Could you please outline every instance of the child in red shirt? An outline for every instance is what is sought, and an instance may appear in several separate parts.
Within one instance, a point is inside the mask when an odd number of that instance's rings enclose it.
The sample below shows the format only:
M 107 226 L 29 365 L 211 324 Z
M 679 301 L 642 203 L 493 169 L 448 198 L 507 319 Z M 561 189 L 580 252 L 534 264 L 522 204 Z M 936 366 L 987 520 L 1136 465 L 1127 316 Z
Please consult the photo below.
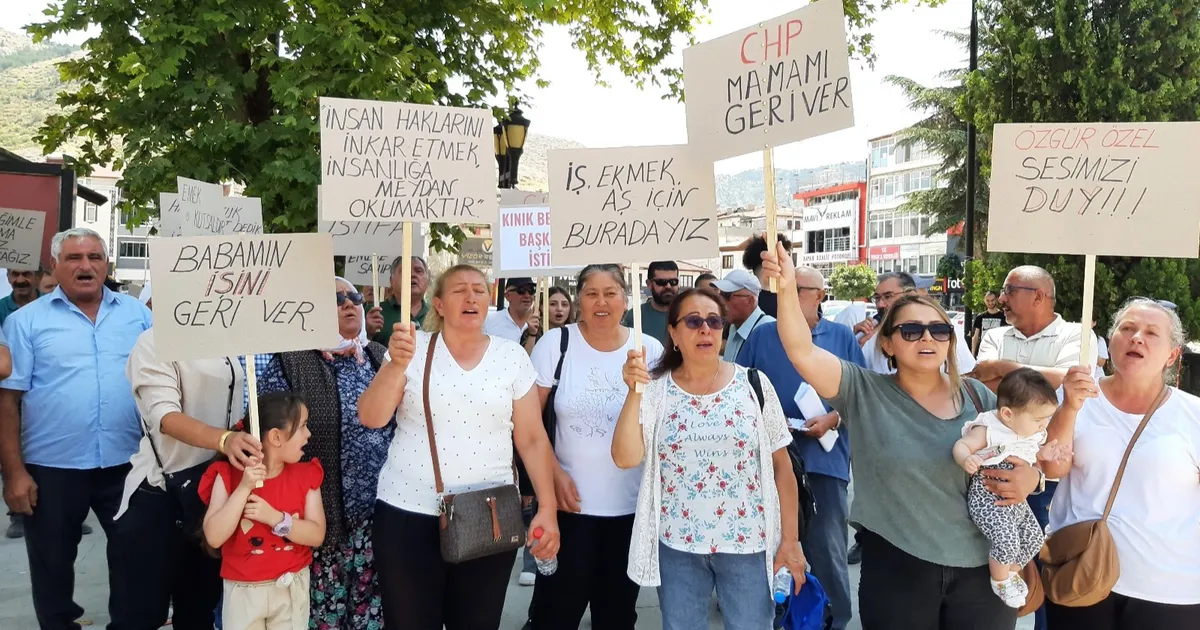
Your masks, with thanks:
M 258 397 L 263 461 L 240 472 L 227 461 L 214 462 L 203 476 L 197 491 L 208 506 L 202 529 L 209 545 L 222 551 L 221 575 L 225 582 L 222 617 L 224 630 L 307 629 L 309 618 L 309 566 L 312 561 L 312 548 L 322 545 L 326 527 L 320 489 L 324 473 L 319 461 L 300 462 L 310 434 L 307 425 L 309 415 L 303 397 L 290 391 Z

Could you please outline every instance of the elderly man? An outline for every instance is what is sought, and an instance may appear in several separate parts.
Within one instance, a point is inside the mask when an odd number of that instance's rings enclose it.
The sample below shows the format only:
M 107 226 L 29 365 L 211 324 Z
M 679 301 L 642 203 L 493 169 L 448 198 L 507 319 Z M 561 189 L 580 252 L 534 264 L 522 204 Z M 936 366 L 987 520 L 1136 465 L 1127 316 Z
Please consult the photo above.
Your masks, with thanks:
M 537 285 L 533 279 L 528 277 L 514 277 L 506 280 L 504 296 L 508 305 L 506 309 L 489 313 L 484 328 L 485 333 L 514 341 L 526 348 L 527 352 L 532 350 L 532 341 L 536 341 L 540 331 L 540 317 L 533 307 Z
M 678 293 L 679 273 L 677 264 L 672 261 L 655 261 L 647 267 L 646 285 L 652 297 L 640 305 L 642 316 L 642 332 L 655 338 L 666 346 L 671 343 L 667 330 L 667 314 L 671 303 Z M 633 312 L 631 307 L 622 318 L 622 326 L 633 327 Z
M 59 286 L 54 292 L 9 316 L 3 327 L 13 355 L 13 374 L 0 384 L 0 468 L 4 482 L 4 498 L 11 510 L 27 515 L 26 542 L 35 611 L 41 629 L 73 629 L 84 610 L 73 601 L 74 567 L 83 521 L 92 509 L 108 535 L 111 628 L 133 627 L 126 621 L 137 594 L 127 593 L 130 571 L 136 570 L 136 559 L 121 555 L 113 544 L 114 517 L 118 509 L 131 456 L 136 452 L 143 431 L 124 366 L 139 335 L 151 327 L 151 312 L 135 298 L 109 290 L 104 283 L 109 258 L 103 241 L 96 232 L 79 227 L 55 235 L 50 247 Z
M 402 263 L 402 257 L 398 256 L 393 260 L 390 281 L 391 297 L 381 303 L 380 307 L 372 308 L 366 318 L 368 336 L 374 341 L 387 346 L 395 324 L 401 320 L 401 310 L 398 296 L 402 295 L 404 291 L 408 291 L 411 297 L 411 320 L 418 328 L 422 325 L 430 307 L 425 295 L 429 283 L 428 266 L 422 257 L 412 256 L 412 275 L 408 287 L 404 286 Z
M 1035 266 L 1023 266 L 1012 269 L 1007 276 L 998 301 L 1009 325 L 992 329 L 983 334 L 979 347 L 978 364 L 973 375 L 995 392 L 1000 381 L 1010 372 L 1021 367 L 1028 367 L 1039 371 L 1056 387 L 1060 387 L 1069 367 L 1080 364 L 1081 344 L 1084 331 L 1080 324 L 1067 322 L 1055 312 L 1056 290 L 1053 278 L 1046 270 Z M 1058 480 L 1047 480 L 1044 491 L 1027 499 L 1041 527 L 1047 527 L 1049 508 Z M 1087 332 L 1092 338 L 1087 365 L 1097 365 L 1098 344 L 1090 328 Z M 1046 630 L 1045 610 L 1038 610 L 1035 620 L 1035 630 Z
M 737 360 L 739 352 L 750 335 L 758 326 L 775 321 L 774 317 L 767 315 L 759 308 L 757 303 L 761 288 L 760 281 L 747 270 L 733 270 L 725 278 L 714 283 L 714 287 L 721 293 L 727 304 L 727 317 L 730 322 L 730 329 L 723 356 L 724 360 L 732 362 Z
M 759 325 L 749 337 L 738 358 L 739 364 L 760 370 L 768 377 L 778 393 L 781 404 L 791 426 L 804 428 L 793 432 L 794 442 L 805 463 L 817 510 L 809 531 L 802 543 L 812 570 L 826 590 L 833 605 L 833 629 L 840 630 L 846 627 L 852 616 L 850 584 L 847 557 L 847 493 L 850 476 L 849 435 L 842 429 L 828 452 L 818 440 L 840 425 L 840 417 L 827 405 L 823 405 L 823 414 L 806 417 L 801 411 L 797 395 L 805 381 L 788 360 L 780 341 L 776 322 Z M 844 360 L 864 367 L 863 354 L 849 327 L 821 318 L 817 311 L 825 296 L 822 274 L 814 268 L 802 267 L 795 271 L 801 309 L 812 331 L 813 343 Z

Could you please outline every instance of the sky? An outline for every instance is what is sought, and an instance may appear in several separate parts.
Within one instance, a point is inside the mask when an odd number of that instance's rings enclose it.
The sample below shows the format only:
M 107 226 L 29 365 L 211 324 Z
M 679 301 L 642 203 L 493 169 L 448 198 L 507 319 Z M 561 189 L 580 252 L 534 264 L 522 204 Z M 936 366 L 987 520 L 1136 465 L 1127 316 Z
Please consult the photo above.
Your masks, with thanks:
M 880 13 L 872 29 L 877 60 L 874 69 L 851 59 L 851 80 L 856 127 L 775 149 L 775 165 L 779 168 L 808 168 L 868 158 L 868 139 L 892 133 L 921 119 L 920 113 L 912 111 L 899 89 L 884 83 L 883 78 L 892 74 L 910 78 L 926 85 L 938 83 L 937 74 L 947 69 L 964 66 L 966 53 L 935 33 L 940 30 L 965 30 L 969 24 L 970 0 L 950 0 L 936 9 L 914 8 L 911 1 Z M 597 87 L 581 53 L 574 49 L 564 28 L 548 30 L 541 53 L 542 65 L 541 77 L 550 82 L 550 87 L 527 89 L 532 102 L 522 108 L 531 122 L 531 132 L 574 140 L 593 148 L 686 143 L 684 104 L 661 100 L 662 91 L 654 88 L 643 92 L 616 71 L 604 74 L 610 88 Z M 804 6 L 799 0 L 710 0 L 709 18 L 697 27 L 697 39 L 702 42 Z M 41 19 L 46 0 L 6 0 L 0 3 L 0 28 L 19 30 L 23 25 Z M 716 163 L 717 173 L 729 173 L 762 168 L 762 155 L 753 154 Z M 77 44 L 87 36 L 81 33 L 62 40 Z M 668 63 L 682 64 L 678 53 Z

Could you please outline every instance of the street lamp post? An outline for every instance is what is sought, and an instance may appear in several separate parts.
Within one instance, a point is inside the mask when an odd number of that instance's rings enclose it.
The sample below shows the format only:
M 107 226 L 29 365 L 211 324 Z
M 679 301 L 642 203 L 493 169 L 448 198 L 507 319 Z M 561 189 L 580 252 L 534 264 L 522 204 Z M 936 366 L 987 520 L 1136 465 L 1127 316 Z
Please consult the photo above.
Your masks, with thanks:
M 978 168 L 977 151 L 977 131 L 974 121 L 974 107 L 968 107 L 968 145 L 967 149 L 966 212 L 964 231 L 966 242 L 966 261 L 974 260 L 975 238 L 974 230 L 976 197 L 976 181 Z M 971 0 L 970 51 L 969 71 L 972 75 L 978 68 L 978 29 L 977 0 Z M 969 301 L 964 301 L 964 327 L 968 330 L 972 330 L 972 314 Z
M 498 187 L 502 189 L 511 189 L 516 187 L 519 180 L 519 164 L 530 123 L 519 107 L 513 106 L 507 117 L 494 127 L 494 150 L 499 169 Z M 504 308 L 503 284 L 498 282 L 496 304 L 498 309 Z
M 509 181 L 509 148 L 508 141 L 505 129 L 505 124 L 502 122 L 494 127 L 494 145 L 495 155 L 498 165 L 499 178 L 498 179 L 498 188 L 504 189 L 512 187 Z

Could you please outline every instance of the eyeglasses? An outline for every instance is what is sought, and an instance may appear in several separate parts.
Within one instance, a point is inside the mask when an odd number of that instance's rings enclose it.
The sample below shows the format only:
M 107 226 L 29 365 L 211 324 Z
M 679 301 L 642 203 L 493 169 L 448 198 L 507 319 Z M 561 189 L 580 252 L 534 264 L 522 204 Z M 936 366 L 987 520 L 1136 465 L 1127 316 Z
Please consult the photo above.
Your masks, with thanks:
M 706 325 L 713 330 L 723 330 L 726 323 L 725 319 L 718 315 L 710 315 L 706 317 L 702 317 L 698 315 L 689 315 L 679 319 L 676 323 L 682 322 L 688 329 L 697 330 Z
M 364 297 L 361 293 L 355 292 L 336 292 L 337 305 L 340 307 L 344 305 L 348 299 L 353 305 L 363 305 Z
M 898 293 L 894 292 L 889 292 L 882 294 L 877 293 L 871 296 L 871 298 L 874 303 L 878 303 L 885 300 L 889 301 L 903 294 L 911 292 L 914 289 L 906 289 Z
M 1020 290 L 1023 290 L 1035 292 L 1040 289 L 1033 287 L 1029 287 L 1017 285 L 1004 285 L 1000 292 L 1004 294 L 1010 296 Z
M 510 287 L 506 290 L 512 291 L 520 295 L 533 295 L 536 291 L 536 287 L 529 285 L 525 285 L 521 286 L 515 287 Z
M 933 339 L 938 342 L 946 342 L 950 340 L 953 330 L 952 324 L 942 323 L 925 324 L 912 322 L 898 324 L 897 329 L 900 333 L 902 340 L 909 342 L 914 342 L 922 339 L 927 330 Z
M 1129 300 L 1144 300 L 1154 302 L 1160 306 L 1170 311 L 1174 311 L 1178 308 L 1175 303 L 1165 300 L 1161 300 L 1144 296 L 1132 296 Z
M 657 287 L 663 288 L 669 286 L 678 286 L 679 282 L 680 281 L 676 278 L 672 279 L 654 279 L 653 282 Z

